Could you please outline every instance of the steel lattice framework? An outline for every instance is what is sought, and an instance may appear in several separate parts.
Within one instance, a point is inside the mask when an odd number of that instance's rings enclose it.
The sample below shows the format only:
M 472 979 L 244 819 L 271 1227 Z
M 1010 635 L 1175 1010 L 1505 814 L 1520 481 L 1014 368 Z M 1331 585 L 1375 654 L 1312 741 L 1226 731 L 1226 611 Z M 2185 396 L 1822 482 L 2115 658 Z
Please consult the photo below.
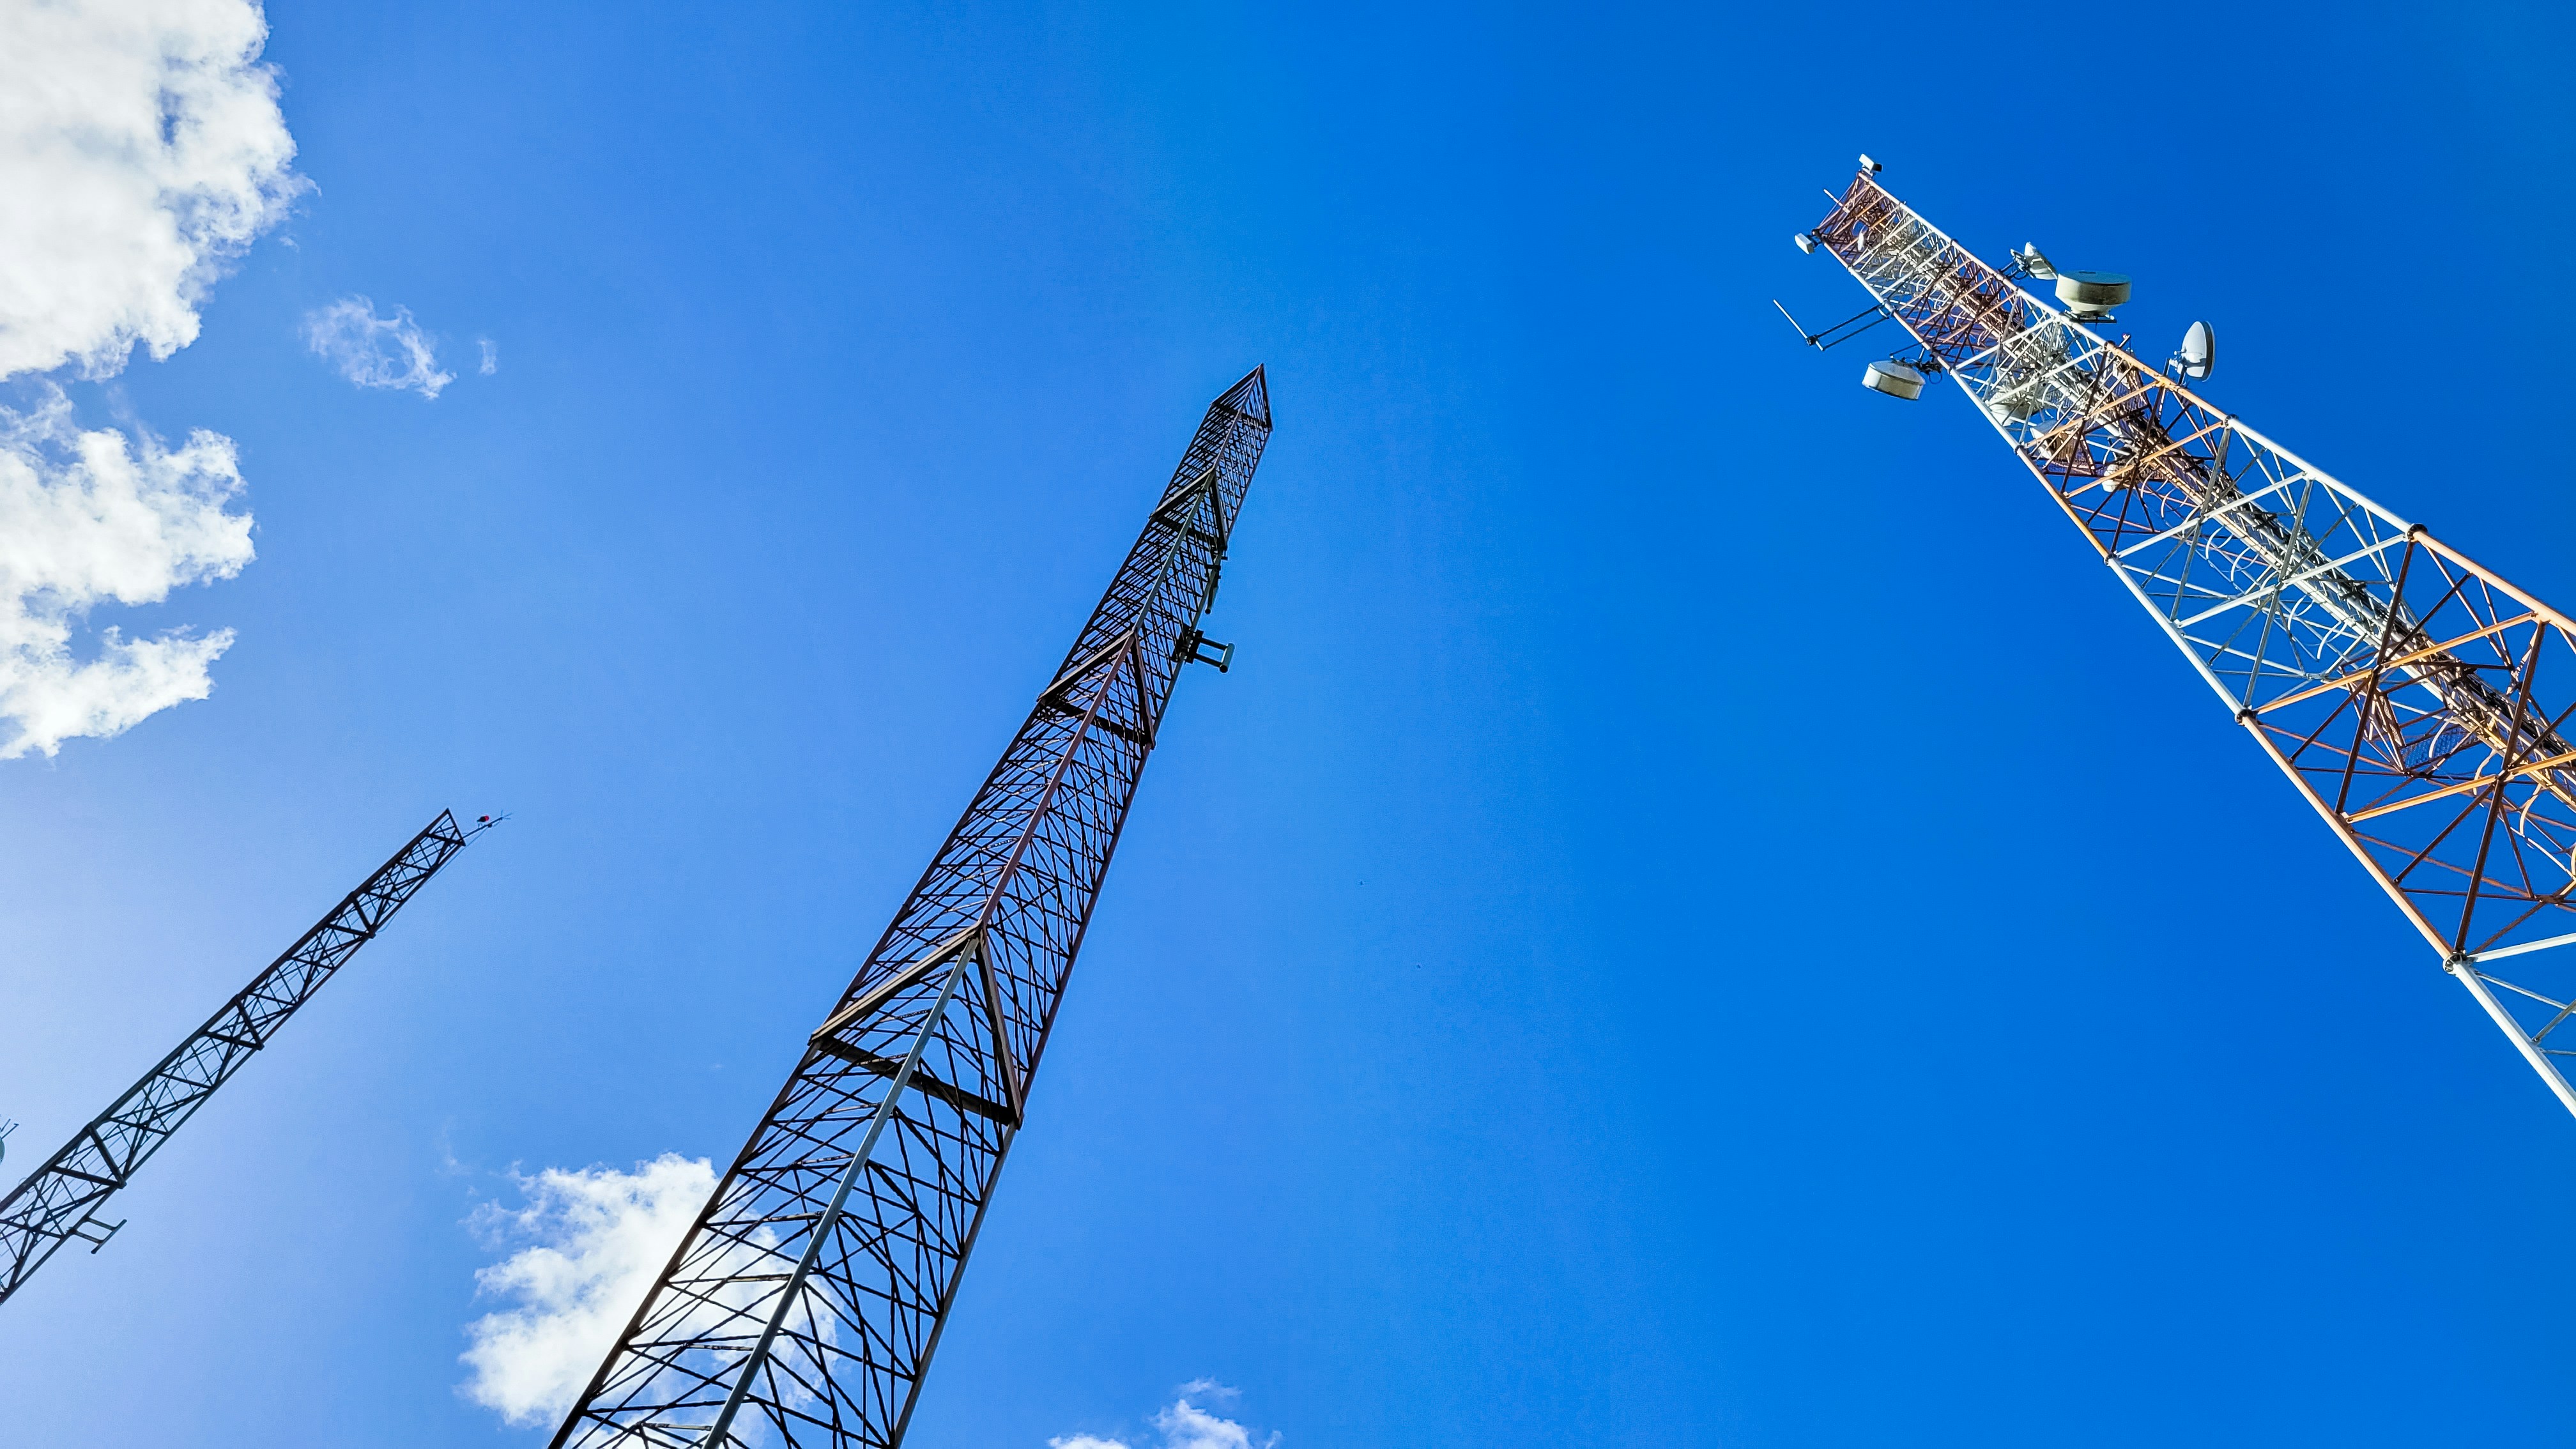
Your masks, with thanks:
M 1954 377 L 2134 597 L 2572 1113 L 2576 1096 L 2560 1066 L 2576 1046 L 2560 1029 L 2575 1009 L 2576 931 L 2576 756 L 2566 733 L 2576 702 L 2576 623 L 2192 393 L 2171 370 L 2151 366 L 2020 288 L 2026 267 L 1991 268 L 1895 198 L 1864 168 L 1812 234 L 1915 339 L 1917 367 Z
M 184 1041 L 0 1201 L 0 1302 L 16 1292 L 55 1251 L 77 1238 L 96 1252 L 124 1223 L 105 1223 L 100 1212 L 151 1156 L 329 980 L 482 828 L 462 832 L 451 814 L 444 811 Z
M 1200 634 L 1236 517 L 1271 429 L 1265 378 L 1258 368 L 1213 403 L 1124 564 L 1003 755 L 848 988 L 810 1037 L 781 1092 L 553 1440 L 554 1446 L 890 1446 L 900 1443 L 1024 1105 L 1098 891 L 1180 670 L 1194 659 L 1225 666 L 1231 652 Z

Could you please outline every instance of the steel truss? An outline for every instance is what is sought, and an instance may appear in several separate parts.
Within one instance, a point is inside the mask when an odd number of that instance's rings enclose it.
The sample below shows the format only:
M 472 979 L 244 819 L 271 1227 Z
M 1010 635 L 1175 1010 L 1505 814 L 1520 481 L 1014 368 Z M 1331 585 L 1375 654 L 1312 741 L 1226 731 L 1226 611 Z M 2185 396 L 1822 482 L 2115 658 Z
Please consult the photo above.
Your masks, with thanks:
M 451 813 L 443 812 L 200 1027 L 0 1201 L 0 1301 L 6 1301 L 56 1250 L 77 1239 L 97 1252 L 125 1222 L 105 1223 L 100 1212 L 151 1156 L 339 970 L 480 830 L 461 832 Z
M 2192 393 L 2176 378 L 2046 305 L 2016 284 L 2022 268 L 1992 269 L 1892 196 L 1864 169 L 1812 234 L 1916 340 L 1919 366 L 1953 376 L 2102 558 L 2572 1114 L 2576 1097 L 2560 1064 L 2576 1050 L 2576 1033 L 2559 1032 L 2576 1007 L 2576 952 L 2533 955 L 2576 943 L 2576 753 L 2566 734 L 2576 697 L 2576 623 Z
M 1011 1140 L 1104 875 L 1181 667 L 1195 659 L 1225 666 L 1231 652 L 1199 633 L 1239 509 L 1271 429 L 1264 374 L 1258 368 L 1213 403 L 1124 564 L 1016 735 L 850 985 L 808 1039 L 786 1084 L 552 1442 L 556 1446 L 890 1446 L 900 1443 Z

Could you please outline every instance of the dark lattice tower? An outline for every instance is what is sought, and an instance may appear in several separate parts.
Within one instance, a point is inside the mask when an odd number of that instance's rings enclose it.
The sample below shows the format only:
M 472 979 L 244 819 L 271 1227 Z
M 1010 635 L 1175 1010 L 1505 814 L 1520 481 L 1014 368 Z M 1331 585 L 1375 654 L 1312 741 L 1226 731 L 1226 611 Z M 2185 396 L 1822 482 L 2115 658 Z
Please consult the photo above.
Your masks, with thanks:
M 101 1212 L 149 1158 L 339 970 L 482 828 L 465 831 L 444 811 L 206 1022 L 0 1201 L 0 1301 L 5 1301 L 58 1249 L 77 1239 L 97 1251 L 124 1223 L 106 1223 Z
M 1120 570 L 1016 735 L 866 962 L 810 1037 L 783 1089 L 555 1437 L 554 1446 L 891 1446 L 900 1442 L 1008 1148 L 1106 869 L 1180 669 L 1193 660 L 1227 667 L 1231 652 L 1200 634 L 1238 511 L 1271 429 L 1265 379 L 1258 368 L 1213 403 Z

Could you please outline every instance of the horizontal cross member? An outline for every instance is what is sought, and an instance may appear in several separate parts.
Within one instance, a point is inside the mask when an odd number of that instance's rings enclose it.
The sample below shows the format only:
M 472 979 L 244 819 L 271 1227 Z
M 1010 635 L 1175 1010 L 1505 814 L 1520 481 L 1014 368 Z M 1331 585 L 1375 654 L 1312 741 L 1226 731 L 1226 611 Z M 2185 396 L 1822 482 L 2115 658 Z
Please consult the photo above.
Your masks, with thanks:
M 2346 818 L 2356 824 L 2384 815 L 2441 799 L 2481 790 L 2500 782 L 2532 775 L 2576 763 L 2576 751 L 2567 751 L 2515 767 L 2509 771 L 2481 775 L 2454 783 L 2397 801 L 2346 813 Z
M 124 1187 L 123 1179 L 104 1177 L 64 1164 L 55 1164 L 51 1169 L 54 1173 L 112 1190 Z
M 2408 542 L 2403 536 L 2391 536 L 2374 541 L 2333 560 L 2318 563 L 2294 575 L 2263 583 L 2252 589 L 2226 599 L 2188 617 L 2173 620 L 2177 628 L 2188 628 L 2229 609 L 2241 607 L 2269 598 L 2275 598 L 2290 588 L 2304 585 L 2317 579 L 2340 574 L 2346 565 L 2382 550 Z
M 1149 746 L 1153 743 L 1144 733 L 1128 725 L 1105 718 L 1093 717 L 1091 726 L 1103 732 L 1136 744 Z M 1085 712 L 1059 696 L 1051 695 L 1042 700 L 1043 707 L 1069 718 L 1081 718 Z
M 1020 1125 L 1020 1113 L 978 1094 L 946 1083 L 916 1067 L 907 1084 L 935 1099 L 1013 1129 Z M 898 1074 L 903 1063 L 829 1037 L 817 1037 L 810 1042 L 814 1049 L 890 1080 Z

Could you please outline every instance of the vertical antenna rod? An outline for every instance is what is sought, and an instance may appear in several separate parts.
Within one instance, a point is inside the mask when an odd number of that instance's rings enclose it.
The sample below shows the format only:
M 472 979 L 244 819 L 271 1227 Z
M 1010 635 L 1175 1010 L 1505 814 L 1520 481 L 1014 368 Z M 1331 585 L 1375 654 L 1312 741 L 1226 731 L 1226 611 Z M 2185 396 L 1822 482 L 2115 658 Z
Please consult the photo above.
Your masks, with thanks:
M 1181 667 L 1195 661 L 1227 668 L 1232 651 L 1201 634 L 1236 517 L 1272 427 L 1264 374 L 1258 367 L 1212 404 L 1135 545 L 1029 715 L 857 975 L 806 1041 L 786 1084 L 551 1442 L 559 1448 L 777 1445 L 885 1449 L 900 1443 L 1010 1142 L 1125 816 Z
M 2576 756 L 2570 725 L 2576 702 L 2576 622 L 2322 471 L 2017 285 L 2038 254 L 1996 270 L 1886 192 L 1867 163 L 1800 248 L 1830 252 L 1915 339 L 1924 370 L 1952 375 L 2110 569 L 2565 1107 L 2576 1113 L 2576 1095 L 2561 1065 L 2576 1048 L 2561 1028 L 2575 1010 Z M 2210 858 L 2203 887 L 2278 894 L 2250 837 Z
M 6 1302 L 55 1251 L 77 1238 L 95 1253 L 124 1223 L 105 1223 L 100 1211 L 154 1153 L 336 973 L 482 827 L 463 833 L 449 812 L 443 812 L 182 1043 L 0 1201 L 0 1302 Z

